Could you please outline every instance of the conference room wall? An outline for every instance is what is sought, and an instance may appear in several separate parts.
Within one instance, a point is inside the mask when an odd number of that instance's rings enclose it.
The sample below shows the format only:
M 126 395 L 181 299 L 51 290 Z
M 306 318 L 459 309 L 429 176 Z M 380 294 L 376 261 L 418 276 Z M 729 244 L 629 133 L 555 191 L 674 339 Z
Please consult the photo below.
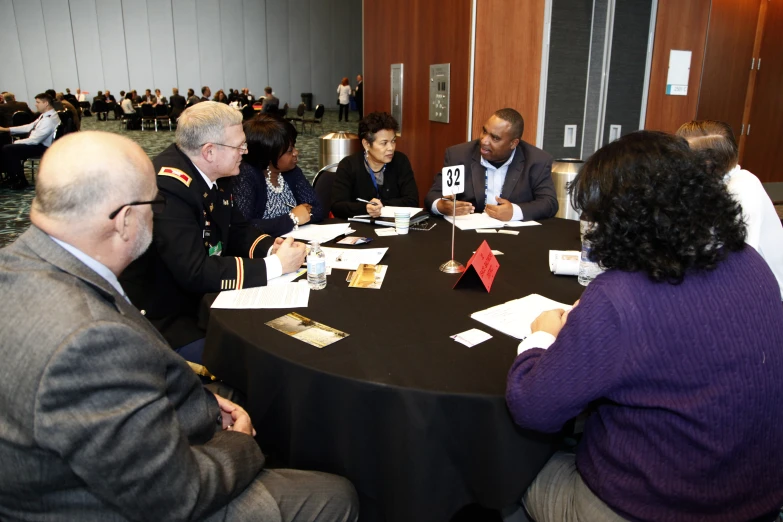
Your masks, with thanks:
M 336 88 L 342 76 L 349 76 L 353 85 L 362 65 L 362 0 L 146 0 L 0 0 L 0 41 L 3 51 L 3 65 L 0 69 L 0 89 L 14 91 L 21 100 L 31 101 L 35 94 L 49 88 L 62 91 L 79 87 L 93 94 L 107 88 L 116 94 L 121 90 L 159 88 L 167 97 L 175 85 L 183 92 L 192 86 L 198 93 L 201 85 L 209 85 L 213 90 L 248 87 L 258 95 L 270 84 L 283 104 L 298 105 L 302 91 L 314 93 L 314 102 L 336 108 Z

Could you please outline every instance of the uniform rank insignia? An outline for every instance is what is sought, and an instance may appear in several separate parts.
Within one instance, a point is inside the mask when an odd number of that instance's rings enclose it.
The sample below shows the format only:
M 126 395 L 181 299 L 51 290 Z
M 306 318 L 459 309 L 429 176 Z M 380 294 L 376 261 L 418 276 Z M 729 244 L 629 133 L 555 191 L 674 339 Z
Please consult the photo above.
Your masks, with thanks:
M 230 205 L 229 204 L 229 200 L 223 200 L 223 204 L 226 206 Z
M 178 169 L 171 167 L 162 167 L 157 174 L 160 176 L 168 176 L 177 179 L 187 186 L 189 187 L 192 181 L 192 179 L 189 175 L 182 171 Z

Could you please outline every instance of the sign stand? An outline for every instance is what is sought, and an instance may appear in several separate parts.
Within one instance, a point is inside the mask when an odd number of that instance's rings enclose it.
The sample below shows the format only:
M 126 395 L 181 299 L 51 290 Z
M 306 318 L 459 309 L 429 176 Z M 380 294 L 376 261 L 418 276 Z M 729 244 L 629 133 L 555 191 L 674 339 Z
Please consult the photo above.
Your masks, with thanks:
M 440 265 L 439 270 L 442 272 L 452 274 L 461 273 L 465 271 L 465 266 L 454 259 L 455 232 L 456 224 L 456 195 L 464 191 L 464 185 L 461 178 L 464 171 L 464 166 L 459 165 L 454 167 L 444 167 L 442 170 L 442 195 L 452 195 L 453 209 L 452 234 L 451 249 L 451 259 Z

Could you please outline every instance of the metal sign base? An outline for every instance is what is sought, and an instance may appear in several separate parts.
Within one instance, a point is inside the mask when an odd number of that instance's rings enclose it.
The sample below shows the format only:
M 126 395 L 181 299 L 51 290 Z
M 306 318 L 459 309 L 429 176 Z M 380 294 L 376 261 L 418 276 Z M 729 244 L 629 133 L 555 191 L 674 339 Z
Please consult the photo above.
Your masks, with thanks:
M 453 274 L 456 273 L 461 273 L 465 271 L 465 268 L 463 264 L 454 260 L 450 260 L 440 265 L 439 269 L 441 272 Z

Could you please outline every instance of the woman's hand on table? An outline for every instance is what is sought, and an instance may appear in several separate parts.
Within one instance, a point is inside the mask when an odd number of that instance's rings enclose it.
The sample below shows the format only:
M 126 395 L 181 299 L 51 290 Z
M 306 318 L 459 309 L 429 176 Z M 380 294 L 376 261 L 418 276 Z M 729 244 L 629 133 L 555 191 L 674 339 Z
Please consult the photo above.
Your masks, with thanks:
M 567 321 L 570 311 L 566 311 L 562 309 L 556 309 L 544 312 L 537 317 L 531 324 L 531 332 L 543 331 L 557 337 L 560 331 Z M 572 310 L 580 303 L 578 299 L 574 304 Z
M 380 217 L 383 206 L 382 202 L 378 198 L 373 198 L 370 202 L 366 204 L 366 211 L 372 218 L 376 218 Z
M 293 208 L 291 211 L 298 219 L 298 224 L 301 225 L 305 224 L 309 222 L 311 218 L 312 206 L 306 203 L 303 203 Z

